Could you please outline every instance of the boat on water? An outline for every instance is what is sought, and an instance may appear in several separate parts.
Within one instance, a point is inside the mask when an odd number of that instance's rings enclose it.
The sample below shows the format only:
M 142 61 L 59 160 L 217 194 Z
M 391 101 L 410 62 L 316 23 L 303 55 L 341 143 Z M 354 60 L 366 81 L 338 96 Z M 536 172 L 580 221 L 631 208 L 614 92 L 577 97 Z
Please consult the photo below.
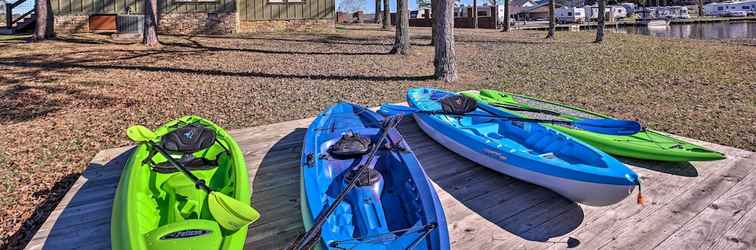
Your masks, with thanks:
M 669 26 L 670 24 L 670 20 L 666 19 L 640 19 L 635 22 L 639 25 L 643 25 L 646 26 L 650 28 L 665 28 Z
M 607 206 L 624 200 L 640 183 L 638 175 L 616 159 L 601 151 L 570 136 L 546 127 L 537 123 L 488 118 L 481 116 L 460 116 L 417 112 L 413 114 L 420 128 L 439 144 L 468 159 L 493 170 L 552 190 L 573 201 L 592 206 Z M 458 94 L 443 90 L 428 88 L 413 88 L 408 90 L 407 101 L 412 108 L 423 110 L 446 110 L 441 102 L 444 98 Z M 515 117 L 515 115 L 486 104 L 479 104 L 471 114 L 492 115 L 503 117 Z
M 326 218 L 322 225 L 318 245 L 324 249 L 449 249 L 450 245 L 444 212 L 438 197 L 423 169 L 407 143 L 395 128 L 383 128 L 384 117 L 362 106 L 344 102 L 340 102 L 325 110 L 310 124 L 305 137 L 301 161 L 301 207 L 305 230 L 312 231 L 322 213 L 334 203 L 350 182 L 356 179 L 356 187 L 346 193 L 346 198 L 337 205 L 335 212 Z M 361 176 L 354 173 L 361 165 L 369 168 Z M 388 129 L 383 145 L 376 145 L 384 130 Z M 374 158 L 369 157 L 371 149 L 375 149 Z

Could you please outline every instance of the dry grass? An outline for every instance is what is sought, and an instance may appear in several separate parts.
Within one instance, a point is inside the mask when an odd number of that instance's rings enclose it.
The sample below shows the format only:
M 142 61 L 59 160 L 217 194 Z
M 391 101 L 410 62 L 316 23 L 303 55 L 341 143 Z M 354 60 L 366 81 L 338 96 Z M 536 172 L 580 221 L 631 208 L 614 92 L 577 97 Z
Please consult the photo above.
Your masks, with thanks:
M 0 209 L 2 244 L 11 248 L 22 247 L 96 152 L 102 149 L 129 144 L 122 133 L 128 125 L 139 123 L 152 127 L 180 115 L 195 114 L 207 117 L 228 128 L 241 128 L 313 116 L 336 100 L 347 100 L 368 105 L 402 101 L 406 87 L 418 85 L 430 85 L 459 90 L 473 88 L 490 87 L 562 101 L 626 118 L 639 119 L 654 128 L 681 135 L 756 151 L 756 47 L 707 41 L 663 40 L 640 36 L 609 34 L 605 44 L 591 44 L 592 33 L 558 33 L 557 41 L 544 41 L 544 32 L 512 32 L 457 30 L 460 81 L 446 85 L 431 79 L 433 47 L 428 46 L 429 29 L 413 30 L 413 54 L 405 57 L 388 55 L 394 33 L 362 26 L 329 34 L 265 34 L 234 37 L 162 37 L 165 46 L 158 50 L 145 50 L 142 46 L 116 44 L 97 36 L 71 37 L 40 44 L 0 43 L 0 134 Z

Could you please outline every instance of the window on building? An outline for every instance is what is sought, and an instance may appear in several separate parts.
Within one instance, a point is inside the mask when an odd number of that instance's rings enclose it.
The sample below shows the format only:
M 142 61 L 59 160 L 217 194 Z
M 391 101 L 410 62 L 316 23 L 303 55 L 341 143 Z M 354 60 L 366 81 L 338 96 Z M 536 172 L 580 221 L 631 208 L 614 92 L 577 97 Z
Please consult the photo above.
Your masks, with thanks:
M 751 8 L 748 6 L 741 6 L 743 7 L 741 8 L 747 10 Z
M 568 16 L 572 16 L 572 12 L 568 12 L 567 15 Z

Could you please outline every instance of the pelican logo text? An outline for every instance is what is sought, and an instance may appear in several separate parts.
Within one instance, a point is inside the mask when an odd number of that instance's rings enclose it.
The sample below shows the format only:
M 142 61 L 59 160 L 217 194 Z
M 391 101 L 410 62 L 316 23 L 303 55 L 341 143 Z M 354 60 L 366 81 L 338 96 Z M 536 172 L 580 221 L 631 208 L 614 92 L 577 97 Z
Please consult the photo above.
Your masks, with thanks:
M 200 236 L 210 233 L 210 231 L 198 229 L 188 229 L 190 230 L 185 230 L 171 233 L 164 236 L 160 238 L 162 240 L 173 239 L 188 238 Z
M 503 155 L 499 152 L 494 151 L 489 149 L 483 149 L 484 153 L 492 157 L 498 158 L 503 161 L 506 161 L 507 159 L 507 157 Z

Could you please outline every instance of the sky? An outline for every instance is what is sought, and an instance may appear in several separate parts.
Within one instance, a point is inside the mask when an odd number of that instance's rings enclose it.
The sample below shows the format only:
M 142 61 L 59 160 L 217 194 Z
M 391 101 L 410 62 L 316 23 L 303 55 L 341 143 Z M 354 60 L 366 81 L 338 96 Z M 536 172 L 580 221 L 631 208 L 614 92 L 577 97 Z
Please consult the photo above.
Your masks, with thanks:
M 365 13 L 374 13 L 375 7 L 375 0 L 360 0 L 364 2 L 362 9 Z M 409 0 L 409 10 L 417 10 L 417 0 Z M 390 9 L 394 12 L 396 11 L 396 0 L 389 0 L 390 5 Z M 472 0 L 463 0 L 460 2 L 467 6 L 472 4 Z M 478 0 L 478 5 L 480 6 L 487 2 L 487 0 Z M 342 0 L 336 0 L 337 9 L 338 11 L 338 6 Z M 502 0 L 498 2 L 503 2 Z

